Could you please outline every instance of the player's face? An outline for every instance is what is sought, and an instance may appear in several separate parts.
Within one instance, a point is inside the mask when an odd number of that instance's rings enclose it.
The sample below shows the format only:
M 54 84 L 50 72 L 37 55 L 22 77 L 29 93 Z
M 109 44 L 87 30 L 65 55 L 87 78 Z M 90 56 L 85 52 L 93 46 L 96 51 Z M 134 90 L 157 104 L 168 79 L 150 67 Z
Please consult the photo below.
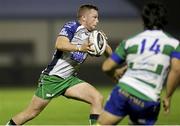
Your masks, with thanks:
M 90 31 L 94 30 L 94 28 L 95 30 L 98 22 L 99 22 L 98 17 L 98 12 L 96 10 L 92 9 L 88 11 L 85 16 L 85 22 L 86 28 Z

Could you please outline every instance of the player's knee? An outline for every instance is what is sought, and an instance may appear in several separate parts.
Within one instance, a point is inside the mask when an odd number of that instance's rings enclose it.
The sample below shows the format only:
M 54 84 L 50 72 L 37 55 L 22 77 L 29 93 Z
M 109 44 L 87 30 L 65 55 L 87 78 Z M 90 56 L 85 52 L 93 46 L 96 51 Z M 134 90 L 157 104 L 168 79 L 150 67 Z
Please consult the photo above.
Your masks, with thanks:
M 103 95 L 101 93 L 99 96 L 99 101 L 102 103 L 104 99 Z
M 97 95 L 94 95 L 93 99 L 93 103 L 98 104 L 102 104 L 103 103 L 103 99 L 104 99 L 103 95 L 99 93 L 95 94 Z

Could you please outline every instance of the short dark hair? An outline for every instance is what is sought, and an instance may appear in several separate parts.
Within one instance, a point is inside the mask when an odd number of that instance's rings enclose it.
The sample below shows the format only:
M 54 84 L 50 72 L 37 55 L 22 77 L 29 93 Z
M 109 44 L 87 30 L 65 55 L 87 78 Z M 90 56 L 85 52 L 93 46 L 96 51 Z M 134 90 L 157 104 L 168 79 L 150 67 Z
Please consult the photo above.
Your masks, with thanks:
M 94 5 L 88 4 L 83 4 L 85 5 L 81 5 L 78 10 L 77 15 L 78 20 L 83 14 L 86 10 L 94 9 L 94 10 L 98 11 L 98 7 Z
M 162 3 L 156 1 L 152 1 L 152 2 L 147 3 L 144 7 L 142 11 L 142 19 L 143 17 L 144 27 L 147 29 L 151 29 L 149 30 L 156 29 L 164 29 L 164 27 L 167 23 L 166 17 L 167 13 L 167 11 L 165 7 L 164 7 Z

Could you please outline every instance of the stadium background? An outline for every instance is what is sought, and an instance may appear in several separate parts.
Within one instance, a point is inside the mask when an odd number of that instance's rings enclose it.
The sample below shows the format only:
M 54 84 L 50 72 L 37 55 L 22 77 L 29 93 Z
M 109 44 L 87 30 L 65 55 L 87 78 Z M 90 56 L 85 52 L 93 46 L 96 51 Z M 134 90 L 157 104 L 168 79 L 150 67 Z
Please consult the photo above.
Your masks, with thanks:
M 36 87 L 38 78 L 40 73 L 44 69 L 51 59 L 54 49 L 54 43 L 60 27 L 66 22 L 76 18 L 76 12 L 79 5 L 87 3 L 94 4 L 99 7 L 99 17 L 100 21 L 98 29 L 102 29 L 107 35 L 109 39 L 109 43 L 114 49 L 121 40 L 142 31 L 143 29 L 140 17 L 140 11 L 142 7 L 147 0 L 82 0 L 84 1 L 76 0 L 27 0 L 29 1 L 21 0 L 0 0 L 0 123 L 2 125 L 1 118 L 5 112 L 3 107 L 6 106 L 3 102 L 14 95 L 13 93 L 22 92 L 17 89 L 17 92 L 13 92 L 10 88 L 18 87 L 20 89 L 27 87 L 31 90 L 31 89 Z M 98 87 L 106 85 L 111 85 L 112 83 L 108 77 L 101 71 L 100 67 L 104 57 L 97 58 L 93 57 L 89 57 L 85 64 L 81 68 L 79 72 L 80 77 Z M 171 1 L 167 0 L 158 0 L 164 2 L 168 10 L 168 25 L 165 30 L 179 39 L 180 37 L 180 14 L 179 16 L 180 8 L 179 9 L 180 1 L 176 0 Z

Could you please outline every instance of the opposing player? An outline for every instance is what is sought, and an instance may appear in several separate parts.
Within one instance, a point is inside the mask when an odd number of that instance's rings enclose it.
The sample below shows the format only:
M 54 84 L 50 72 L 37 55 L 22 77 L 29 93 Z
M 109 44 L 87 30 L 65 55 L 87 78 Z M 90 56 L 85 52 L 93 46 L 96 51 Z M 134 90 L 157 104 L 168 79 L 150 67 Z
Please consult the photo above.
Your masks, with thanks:
M 15 116 L 9 121 L 7 125 L 21 125 L 34 118 L 45 108 L 52 99 L 61 95 L 66 97 L 71 98 L 89 103 L 91 107 L 90 112 L 90 124 L 95 123 L 99 115 L 102 110 L 103 97 L 93 86 L 86 82 L 76 77 L 76 71 L 81 64 L 85 61 L 88 55 L 88 51 L 93 51 L 90 47 L 91 45 L 88 40 L 91 31 L 92 31 L 96 28 L 98 21 L 98 8 L 93 5 L 82 5 L 77 12 L 77 16 L 78 20 L 76 21 L 67 22 L 60 31 L 55 44 L 56 50 L 54 54 L 53 58 L 51 62 L 48 66 L 42 73 L 39 79 L 39 84 L 37 89 L 29 105 L 26 109 Z M 107 45 L 105 53 L 106 56 L 109 56 L 112 52 L 111 48 Z
M 179 41 L 163 32 L 164 25 L 166 24 L 166 11 L 162 4 L 154 2 L 151 2 L 144 6 L 142 13 L 142 17 L 144 22 L 145 31 L 141 33 L 120 43 L 113 54 L 103 63 L 102 70 L 112 77 L 113 70 L 120 64 L 126 61 L 128 65 L 128 69 L 119 81 L 116 87 L 112 91 L 103 111 L 98 120 L 98 123 L 102 125 L 114 125 L 120 122 L 125 116 L 129 115 L 130 120 L 130 124 L 139 125 L 137 124 L 148 125 L 153 125 L 157 120 L 160 108 L 160 95 L 163 85 L 164 84 L 167 76 L 166 86 L 167 84 L 167 93 L 166 97 L 164 101 L 164 110 L 168 113 L 171 97 L 180 77 L 180 46 Z

